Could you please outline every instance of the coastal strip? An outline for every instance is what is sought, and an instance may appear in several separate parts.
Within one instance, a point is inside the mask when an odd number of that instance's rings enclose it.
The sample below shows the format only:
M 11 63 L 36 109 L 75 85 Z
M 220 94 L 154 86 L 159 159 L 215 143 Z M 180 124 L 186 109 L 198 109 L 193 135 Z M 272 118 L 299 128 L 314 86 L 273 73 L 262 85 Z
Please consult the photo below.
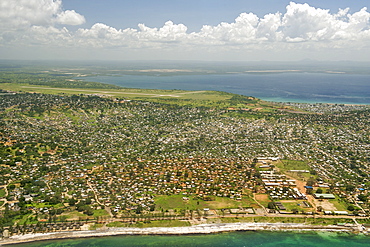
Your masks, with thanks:
M 100 237 L 106 236 L 129 235 L 176 235 L 199 234 L 206 234 L 236 231 L 317 231 L 340 232 L 354 232 L 356 229 L 349 227 L 333 225 L 324 226 L 320 225 L 312 225 L 292 223 L 220 223 L 216 224 L 204 224 L 185 227 L 163 227 L 141 228 L 136 228 L 116 227 L 93 230 L 80 231 L 60 232 L 44 233 L 28 234 L 11 236 L 11 237 L 0 241 L 0 246 L 37 241 L 52 240 L 77 238 Z

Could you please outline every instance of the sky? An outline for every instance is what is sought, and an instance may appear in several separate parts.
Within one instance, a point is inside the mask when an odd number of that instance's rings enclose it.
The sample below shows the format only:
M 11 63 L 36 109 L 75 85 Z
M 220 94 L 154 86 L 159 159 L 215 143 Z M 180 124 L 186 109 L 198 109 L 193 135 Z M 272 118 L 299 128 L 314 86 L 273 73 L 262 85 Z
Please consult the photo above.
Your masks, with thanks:
M 246 0 L 124 0 L 0 0 L 0 59 L 13 59 L 42 60 L 48 59 L 69 60 L 195 60 L 218 61 L 297 61 L 305 59 L 327 61 L 349 60 L 354 61 L 370 61 L 370 14 L 369 10 L 370 0 L 309 0 L 305 1 L 265 0 L 254 1 Z

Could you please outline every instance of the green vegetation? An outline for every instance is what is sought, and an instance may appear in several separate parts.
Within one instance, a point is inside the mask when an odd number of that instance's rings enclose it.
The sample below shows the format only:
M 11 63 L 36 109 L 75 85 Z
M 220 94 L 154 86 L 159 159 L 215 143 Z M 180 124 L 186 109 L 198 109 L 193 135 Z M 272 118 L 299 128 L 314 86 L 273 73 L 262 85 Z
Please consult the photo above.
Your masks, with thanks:
M 181 227 L 190 226 L 190 224 L 188 221 L 172 220 L 161 220 L 159 221 L 142 222 L 138 222 L 132 226 L 135 227 L 144 228 L 151 227 Z
M 197 199 L 192 197 L 187 200 L 183 200 L 184 196 L 180 195 L 169 195 L 171 196 L 161 195 L 163 196 L 158 196 L 154 199 L 155 201 L 156 208 L 159 210 L 164 209 L 162 210 L 175 209 L 183 209 L 194 210 L 198 208 L 205 207 L 206 207 L 206 205 L 205 201 Z
M 108 89 L 101 90 L 98 88 L 84 89 L 86 88 L 55 88 L 47 86 L 41 86 L 24 84 L 4 83 L 0 85 L 2 89 L 10 91 L 35 92 L 39 93 L 50 94 L 68 95 L 83 94 L 98 95 L 108 97 L 115 97 L 123 99 L 136 100 L 144 100 L 152 102 L 182 106 L 203 107 L 217 108 L 224 109 L 229 109 L 225 116 L 239 117 L 256 118 L 262 117 L 262 114 L 271 113 L 275 113 L 279 107 L 271 103 L 262 101 L 251 97 L 241 96 L 242 98 L 235 99 L 234 94 L 216 91 L 194 91 L 172 90 L 133 89 L 124 88 Z
M 356 219 L 356 221 L 360 224 L 370 224 L 370 218 L 364 218 L 360 219 Z
M 130 223 L 126 223 L 118 221 L 113 221 L 115 222 L 111 222 L 107 224 L 107 227 L 126 227 L 130 226 Z
M 69 75 L 69 71 L 48 72 L 6 71 L 0 89 L 17 93 L 2 92 L 0 99 L 0 226 L 9 227 L 18 224 L 49 224 L 57 222 L 89 221 L 96 223 L 93 228 L 100 227 L 112 219 L 125 222 L 111 222 L 111 226 L 132 225 L 138 227 L 187 225 L 186 220 L 212 216 L 212 221 L 232 222 L 241 221 L 274 222 L 312 222 L 316 224 L 331 224 L 334 220 L 296 217 L 259 217 L 265 214 L 261 205 L 274 211 L 278 210 L 271 201 L 282 202 L 288 212 L 300 213 L 315 210 L 301 205 L 303 196 L 292 188 L 299 188 L 301 192 L 309 194 L 315 191 L 336 194 L 336 199 L 327 201 L 318 199 L 323 206 L 314 213 L 324 216 L 322 211 L 335 209 L 344 211 L 351 208 L 351 214 L 357 215 L 370 208 L 368 197 L 369 186 L 368 177 L 369 164 L 368 153 L 370 126 L 369 118 L 370 108 L 366 106 L 291 104 L 282 105 L 264 102 L 256 98 L 220 92 L 128 89 L 71 81 L 82 70 Z M 306 191 L 304 185 L 312 186 L 311 191 Z M 290 112 L 294 108 L 300 108 L 299 113 Z M 40 225 L 39 232 L 44 230 Z
M 258 207 L 258 205 L 252 200 L 248 198 L 243 198 L 242 200 L 238 201 L 229 198 L 219 197 L 215 197 L 210 201 L 205 201 L 194 197 L 190 197 L 186 200 L 183 200 L 184 196 L 180 195 L 172 195 L 170 196 L 159 196 L 155 198 L 155 204 L 158 210 L 163 210 L 173 209 L 182 210 L 180 209 L 187 210 L 193 210 L 206 208 L 215 209 L 237 208 L 242 207 L 242 208 L 249 207 Z
M 330 225 L 343 224 L 347 223 L 352 224 L 355 222 L 351 219 L 345 218 L 307 218 L 305 222 L 308 224 L 317 225 Z
M 106 210 L 102 209 L 96 209 L 98 210 L 94 210 L 93 216 L 96 217 L 109 216 L 109 214 Z
M 133 223 L 129 223 L 119 222 L 118 221 L 107 224 L 108 227 L 135 227 L 139 228 L 158 227 L 181 227 L 190 226 L 190 224 L 188 221 L 174 220 L 154 220 L 150 221 L 141 221 Z
M 312 169 L 306 161 L 292 160 L 281 160 L 273 164 L 275 165 L 279 168 L 282 173 L 287 174 L 292 177 L 297 179 L 306 181 L 311 178 L 316 178 L 317 176 L 313 174 Z M 297 171 L 312 171 L 308 173 L 306 172 L 295 172 Z
M 352 219 L 344 218 L 324 218 L 302 217 L 241 217 L 229 218 L 224 217 L 226 218 L 220 218 L 221 222 L 224 223 L 250 222 L 267 223 L 302 223 L 314 225 L 332 225 L 343 224 L 347 223 L 352 224 L 354 223 Z M 210 218 L 209 223 L 213 222 Z M 365 220 L 364 220 L 363 222 L 369 222 Z
M 99 223 L 95 223 L 92 225 L 90 225 L 89 230 L 95 230 L 100 228 L 104 226 L 104 224 Z
M 6 193 L 5 189 L 0 189 L 0 198 L 1 198 L 5 197 Z
M 77 79 L 74 79 L 74 77 L 81 75 L 77 72 L 72 73 L 65 71 L 56 70 L 52 71 L 42 71 L 32 68 L 28 69 L 5 70 L 0 71 L 1 84 L 8 84 L 6 83 L 15 84 L 40 85 L 49 87 L 66 88 L 84 88 L 117 89 L 121 87 L 112 85 L 95 82 L 89 82 Z
M 340 198 L 336 197 L 336 199 L 333 199 L 327 200 L 332 203 L 338 211 L 346 211 L 348 207 L 348 204 Z

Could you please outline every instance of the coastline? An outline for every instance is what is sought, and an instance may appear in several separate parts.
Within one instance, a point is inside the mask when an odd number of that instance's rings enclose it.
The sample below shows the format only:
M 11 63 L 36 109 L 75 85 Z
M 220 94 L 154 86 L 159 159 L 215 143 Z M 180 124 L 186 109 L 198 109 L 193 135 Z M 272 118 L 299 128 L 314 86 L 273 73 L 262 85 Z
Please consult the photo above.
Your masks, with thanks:
M 217 223 L 215 224 L 205 224 L 182 227 L 163 227 L 141 228 L 112 227 L 94 230 L 57 232 L 16 235 L 6 239 L 0 240 L 0 246 L 24 243 L 38 241 L 79 238 L 102 237 L 124 235 L 180 235 L 203 234 L 207 234 L 238 231 L 289 231 L 306 232 L 310 231 L 333 232 L 342 232 L 353 233 L 356 229 L 352 227 L 349 227 L 333 225 L 324 226 L 320 225 L 311 225 L 292 223 Z

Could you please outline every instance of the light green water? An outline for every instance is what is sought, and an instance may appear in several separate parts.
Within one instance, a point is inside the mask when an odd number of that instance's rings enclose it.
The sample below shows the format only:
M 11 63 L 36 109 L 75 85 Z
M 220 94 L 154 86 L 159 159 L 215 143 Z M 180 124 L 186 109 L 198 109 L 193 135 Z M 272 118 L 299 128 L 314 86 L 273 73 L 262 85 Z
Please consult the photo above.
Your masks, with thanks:
M 353 235 L 345 233 L 317 233 L 271 232 L 249 232 L 237 232 L 214 234 L 195 235 L 161 236 L 121 236 L 94 238 L 60 240 L 52 241 L 46 241 L 15 245 L 19 247 L 77 247 L 85 246 L 90 247 L 108 247 L 131 246 L 137 247 L 178 246 L 203 246 L 216 247 L 220 246 L 235 247 L 253 247 L 257 246 L 262 247 L 327 247 L 370 247 L 370 236 L 357 235 Z

